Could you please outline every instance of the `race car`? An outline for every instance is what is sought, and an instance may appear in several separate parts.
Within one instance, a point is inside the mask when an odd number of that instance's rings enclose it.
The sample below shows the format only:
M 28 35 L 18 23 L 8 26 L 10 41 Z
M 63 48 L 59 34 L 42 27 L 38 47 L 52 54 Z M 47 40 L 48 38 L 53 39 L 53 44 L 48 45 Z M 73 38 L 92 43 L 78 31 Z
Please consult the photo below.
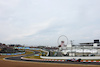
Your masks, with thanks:
M 81 61 L 80 57 L 79 59 L 74 58 L 72 59 L 67 59 L 66 61 L 76 62 L 80 62 Z

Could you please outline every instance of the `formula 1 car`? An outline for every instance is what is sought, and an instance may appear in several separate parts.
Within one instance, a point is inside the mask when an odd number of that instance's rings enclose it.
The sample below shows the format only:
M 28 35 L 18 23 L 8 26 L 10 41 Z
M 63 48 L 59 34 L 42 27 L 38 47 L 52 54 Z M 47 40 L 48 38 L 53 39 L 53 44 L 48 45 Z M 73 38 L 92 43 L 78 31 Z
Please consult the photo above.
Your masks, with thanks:
M 72 58 L 74 59 L 67 59 L 66 61 L 76 62 L 80 62 L 81 60 L 82 59 L 78 59 Z

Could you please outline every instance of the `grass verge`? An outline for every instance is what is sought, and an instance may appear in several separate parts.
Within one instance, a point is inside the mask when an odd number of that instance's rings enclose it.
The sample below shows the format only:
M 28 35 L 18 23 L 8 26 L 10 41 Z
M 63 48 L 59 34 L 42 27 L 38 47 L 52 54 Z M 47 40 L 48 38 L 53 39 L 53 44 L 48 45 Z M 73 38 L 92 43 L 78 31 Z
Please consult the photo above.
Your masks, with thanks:
M 0 55 L 0 60 L 3 60 L 3 58 L 15 56 L 20 56 L 29 54 L 33 54 L 33 51 L 26 51 L 28 50 L 24 51 L 27 52 L 25 54 L 17 55 Z

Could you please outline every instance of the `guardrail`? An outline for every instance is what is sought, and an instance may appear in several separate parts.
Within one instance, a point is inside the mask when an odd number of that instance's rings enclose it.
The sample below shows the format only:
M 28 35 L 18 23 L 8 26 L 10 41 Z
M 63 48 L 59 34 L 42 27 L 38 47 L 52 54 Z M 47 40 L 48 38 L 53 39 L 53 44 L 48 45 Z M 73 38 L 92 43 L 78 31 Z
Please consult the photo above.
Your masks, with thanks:
M 67 61 L 66 60 L 62 60 L 52 59 L 33 59 L 21 57 L 21 59 L 27 60 L 31 60 L 44 61 L 52 61 L 50 62 L 55 61 L 65 62 L 72 62 L 72 61 L 67 60 Z M 100 61 L 87 60 L 85 60 L 77 61 L 79 60 L 73 62 L 75 62 L 100 62 Z
M 24 47 L 14 47 L 14 49 L 24 49 L 35 50 L 42 50 L 40 48 L 36 48 Z
M 20 52 L 16 53 L 0 53 L 0 55 L 14 55 L 25 54 L 25 52 Z
M 49 52 L 45 50 L 40 50 L 48 53 L 47 54 L 46 56 L 50 55 L 49 54 Z
M 60 61 L 64 62 L 66 60 L 61 60 L 49 59 L 33 59 L 21 57 L 21 59 L 28 60 L 34 60 L 45 61 Z
M 40 56 L 40 58 L 45 59 L 74 59 L 72 58 L 79 59 L 100 59 L 100 56 L 90 57 L 63 57 L 65 56 L 60 57 L 56 57 L 44 56 Z

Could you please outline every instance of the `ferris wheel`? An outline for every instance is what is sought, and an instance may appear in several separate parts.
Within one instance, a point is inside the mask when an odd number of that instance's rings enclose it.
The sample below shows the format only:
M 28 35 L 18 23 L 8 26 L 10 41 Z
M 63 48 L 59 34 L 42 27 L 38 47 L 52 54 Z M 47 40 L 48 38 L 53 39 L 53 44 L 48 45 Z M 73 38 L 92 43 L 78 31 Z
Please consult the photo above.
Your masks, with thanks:
M 58 45 L 61 45 L 63 42 L 65 46 L 66 45 L 68 44 L 68 40 L 67 36 L 63 35 L 61 35 L 58 39 L 57 41 Z

